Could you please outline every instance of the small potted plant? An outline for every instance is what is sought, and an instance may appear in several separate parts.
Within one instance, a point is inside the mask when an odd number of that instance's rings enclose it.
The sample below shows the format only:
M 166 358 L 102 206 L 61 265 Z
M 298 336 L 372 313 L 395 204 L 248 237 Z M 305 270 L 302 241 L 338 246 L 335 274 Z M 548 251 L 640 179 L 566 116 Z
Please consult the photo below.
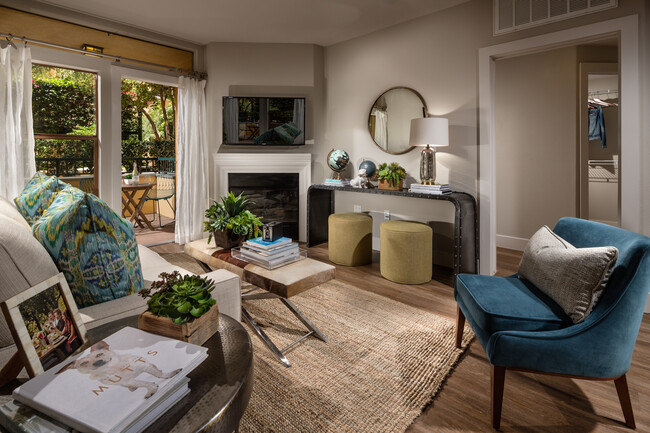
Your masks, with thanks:
M 124 176 L 124 180 L 125 184 L 129 185 L 134 184 L 134 180 L 133 179 L 132 174 L 127 174 Z
M 160 280 L 152 283 L 150 289 L 141 290 L 138 294 L 144 298 L 148 298 L 146 311 L 140 315 L 138 322 L 139 329 L 200 345 L 209 339 L 218 329 L 218 312 L 216 300 L 212 298 L 211 292 L 214 288 L 214 281 L 194 275 L 187 275 L 183 276 L 177 271 L 170 273 L 160 273 Z
M 403 182 L 406 176 L 406 172 L 405 169 L 395 162 L 389 163 L 391 164 L 382 163 L 377 170 L 377 174 L 379 181 L 379 189 L 388 190 L 402 190 L 403 186 Z
M 259 236 L 261 232 L 260 228 L 262 225 L 260 218 L 251 213 L 247 208 L 252 203 L 247 198 L 240 193 L 237 197 L 231 192 L 226 196 L 221 198 L 221 203 L 216 201 L 205 212 L 205 216 L 208 220 L 204 222 L 204 231 L 209 232 L 208 244 L 214 236 L 217 247 L 228 249 L 239 246 L 246 239 Z

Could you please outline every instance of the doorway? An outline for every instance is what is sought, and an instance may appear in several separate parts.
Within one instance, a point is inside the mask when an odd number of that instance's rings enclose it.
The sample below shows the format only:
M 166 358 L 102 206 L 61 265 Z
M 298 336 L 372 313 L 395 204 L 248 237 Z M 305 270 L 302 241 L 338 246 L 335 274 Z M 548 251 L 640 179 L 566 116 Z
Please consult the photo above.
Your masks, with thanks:
M 621 209 L 625 209 L 620 218 L 621 227 L 633 231 L 640 232 L 642 227 L 641 210 L 644 202 L 641 193 L 642 164 L 641 137 L 639 59 L 639 31 L 637 14 L 605 21 L 479 49 L 479 163 L 479 178 L 478 182 L 480 222 L 480 274 L 493 275 L 496 271 L 496 153 L 494 104 L 495 82 L 495 63 L 497 59 L 507 57 L 542 51 L 546 49 L 573 45 L 577 43 L 614 36 L 620 41 L 619 63 L 620 67 L 620 83 L 625 83 L 619 89 L 620 95 L 625 104 L 621 106 L 620 146 L 623 157 L 621 161 L 620 193 Z
M 620 227 L 620 135 L 619 76 L 617 63 L 580 63 L 580 107 L 579 116 L 580 120 L 579 143 L 580 166 L 579 185 L 579 217 Z
M 173 242 L 174 238 L 176 199 L 176 124 L 177 87 L 148 81 L 125 78 L 121 78 L 121 165 L 122 177 L 120 185 L 122 191 L 123 215 L 134 223 L 137 243 L 147 246 Z

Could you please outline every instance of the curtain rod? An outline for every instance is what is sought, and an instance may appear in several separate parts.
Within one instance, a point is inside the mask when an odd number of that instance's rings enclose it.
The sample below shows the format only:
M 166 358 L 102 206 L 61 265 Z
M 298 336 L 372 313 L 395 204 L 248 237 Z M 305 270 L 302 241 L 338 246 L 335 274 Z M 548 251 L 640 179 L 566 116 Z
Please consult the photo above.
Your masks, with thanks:
M 9 33 L 4 33 L 0 32 L 0 37 L 5 37 L 7 41 L 18 40 L 23 42 L 26 44 L 35 44 L 47 47 L 55 48 L 78 53 L 81 54 L 104 58 L 111 59 L 118 63 L 124 61 L 124 62 L 135 63 L 146 66 L 164 69 L 168 71 L 174 72 L 180 75 L 185 75 L 202 80 L 207 79 L 207 73 L 183 69 L 155 63 L 129 58 L 100 53 L 92 53 L 84 50 L 66 46 L 32 39 L 25 37 L 21 37 L 15 36 Z

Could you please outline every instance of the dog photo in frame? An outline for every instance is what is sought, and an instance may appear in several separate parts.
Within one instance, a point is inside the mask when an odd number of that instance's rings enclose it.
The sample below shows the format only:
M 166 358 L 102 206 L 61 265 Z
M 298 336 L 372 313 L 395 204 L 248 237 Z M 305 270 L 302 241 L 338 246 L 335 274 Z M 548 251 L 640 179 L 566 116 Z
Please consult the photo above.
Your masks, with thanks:
M 83 322 L 69 287 L 62 273 L 60 273 L 11 298 L 0 304 L 2 310 L 17 347 L 19 355 L 30 377 L 33 377 L 58 364 L 72 354 L 89 345 L 89 339 Z

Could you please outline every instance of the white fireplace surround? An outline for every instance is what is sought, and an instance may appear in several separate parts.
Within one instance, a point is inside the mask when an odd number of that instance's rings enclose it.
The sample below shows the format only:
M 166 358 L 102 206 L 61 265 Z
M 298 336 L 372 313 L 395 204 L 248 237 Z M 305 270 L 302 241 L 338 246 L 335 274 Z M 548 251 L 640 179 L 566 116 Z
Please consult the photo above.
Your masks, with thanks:
M 228 173 L 299 173 L 299 241 L 306 241 L 307 201 L 307 192 L 311 182 L 311 154 L 307 153 L 273 154 L 267 153 L 214 153 L 213 157 L 215 180 L 214 190 L 219 197 L 228 194 Z

